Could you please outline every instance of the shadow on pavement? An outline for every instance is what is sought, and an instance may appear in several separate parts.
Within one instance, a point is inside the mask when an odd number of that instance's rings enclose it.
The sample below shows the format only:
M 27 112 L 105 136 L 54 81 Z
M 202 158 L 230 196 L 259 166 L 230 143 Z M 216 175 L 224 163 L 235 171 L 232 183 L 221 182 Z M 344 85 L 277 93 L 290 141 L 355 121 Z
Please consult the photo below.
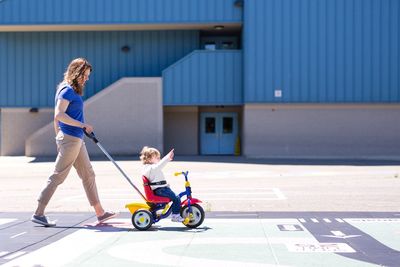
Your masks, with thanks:
M 72 229 L 75 230 L 91 230 L 97 232 L 143 232 L 134 228 L 133 226 L 127 227 L 127 224 L 113 222 L 108 224 L 107 223 L 96 225 L 69 226 L 61 226 L 47 227 L 38 225 L 33 227 L 40 228 L 48 228 L 68 230 Z M 165 227 L 154 225 L 149 229 L 145 231 L 150 232 L 156 232 L 160 231 L 173 232 L 189 232 L 194 233 L 194 232 L 198 233 L 205 232 L 212 229 L 212 228 L 206 226 L 202 227 L 194 228 L 194 229 L 183 226 L 169 227 Z M 122 226 L 118 226 L 119 223 Z
M 205 232 L 209 230 L 212 230 L 212 228 L 206 226 L 195 228 L 190 228 L 183 226 L 168 227 L 156 226 L 153 225 L 148 231 L 153 231 L 158 232 L 156 231 L 175 232 L 185 232 L 198 233 Z M 133 229 L 137 231 L 139 230 Z

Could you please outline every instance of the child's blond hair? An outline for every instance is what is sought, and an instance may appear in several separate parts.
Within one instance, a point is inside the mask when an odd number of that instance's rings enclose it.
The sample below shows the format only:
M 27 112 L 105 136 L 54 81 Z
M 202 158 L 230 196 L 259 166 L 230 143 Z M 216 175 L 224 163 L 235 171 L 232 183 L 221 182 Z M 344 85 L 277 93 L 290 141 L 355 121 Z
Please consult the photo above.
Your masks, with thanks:
M 144 146 L 140 154 L 140 160 L 141 160 L 143 164 L 150 164 L 151 162 L 152 157 L 155 156 L 160 157 L 160 152 L 155 148 L 150 147 L 146 146 Z

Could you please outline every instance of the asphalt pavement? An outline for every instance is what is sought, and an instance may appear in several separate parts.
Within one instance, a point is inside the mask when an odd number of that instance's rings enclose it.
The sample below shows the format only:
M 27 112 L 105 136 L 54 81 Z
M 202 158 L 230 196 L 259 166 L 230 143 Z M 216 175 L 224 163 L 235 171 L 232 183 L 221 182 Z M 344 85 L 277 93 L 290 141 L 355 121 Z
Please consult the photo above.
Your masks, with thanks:
M 98 225 L 92 209 L 89 205 L 79 178 L 73 170 L 66 181 L 58 188 L 46 211 L 51 218 L 57 220 L 57 227 L 47 228 L 30 223 L 30 217 L 36 206 L 36 199 L 54 165 L 52 158 L 0 157 L 0 238 L 0 264 L 7 266 L 121 266 L 229 266 L 400 266 L 400 177 L 400 163 L 395 161 L 373 160 L 326 160 L 260 159 L 252 160 L 241 157 L 200 157 L 177 157 L 165 167 L 164 171 L 173 190 L 178 193 L 184 188 L 183 178 L 172 176 L 176 171 L 188 171 L 194 197 L 202 199 L 202 206 L 206 212 L 206 219 L 198 229 L 190 229 L 181 224 L 172 222 L 167 218 L 153 225 L 148 231 L 140 232 L 133 228 L 130 213 L 125 208 L 125 204 L 142 200 L 113 165 L 104 158 L 93 159 L 92 163 L 95 171 L 101 202 L 106 209 L 120 212 L 119 216 L 106 224 Z M 116 159 L 137 186 L 141 188 L 140 170 L 141 166 L 136 156 Z M 161 257 L 153 257 L 154 253 Z

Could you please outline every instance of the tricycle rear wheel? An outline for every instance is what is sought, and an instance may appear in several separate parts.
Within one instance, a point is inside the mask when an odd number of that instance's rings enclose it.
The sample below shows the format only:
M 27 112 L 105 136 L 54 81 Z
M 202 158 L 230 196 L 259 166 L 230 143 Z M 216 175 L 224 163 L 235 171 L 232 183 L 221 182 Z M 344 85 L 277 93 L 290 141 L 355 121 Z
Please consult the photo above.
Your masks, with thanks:
M 132 223 L 135 228 L 141 231 L 143 231 L 149 229 L 153 223 L 153 216 L 151 212 L 147 210 L 141 209 L 136 211 L 135 211 L 132 216 Z

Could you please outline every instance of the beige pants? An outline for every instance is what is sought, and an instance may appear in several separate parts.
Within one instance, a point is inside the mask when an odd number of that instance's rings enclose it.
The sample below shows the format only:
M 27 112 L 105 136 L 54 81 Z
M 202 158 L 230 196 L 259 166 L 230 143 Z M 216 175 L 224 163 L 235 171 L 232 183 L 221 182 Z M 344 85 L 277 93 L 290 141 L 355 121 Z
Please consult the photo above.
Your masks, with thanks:
M 46 206 L 59 185 L 63 183 L 71 169 L 73 165 L 82 181 L 86 194 L 91 206 L 96 205 L 99 201 L 95 178 L 95 174 L 93 170 L 85 144 L 82 139 L 68 135 L 65 135 L 60 131 L 56 138 L 58 153 L 53 174 L 49 177 L 46 185 L 39 196 L 38 201 Z

